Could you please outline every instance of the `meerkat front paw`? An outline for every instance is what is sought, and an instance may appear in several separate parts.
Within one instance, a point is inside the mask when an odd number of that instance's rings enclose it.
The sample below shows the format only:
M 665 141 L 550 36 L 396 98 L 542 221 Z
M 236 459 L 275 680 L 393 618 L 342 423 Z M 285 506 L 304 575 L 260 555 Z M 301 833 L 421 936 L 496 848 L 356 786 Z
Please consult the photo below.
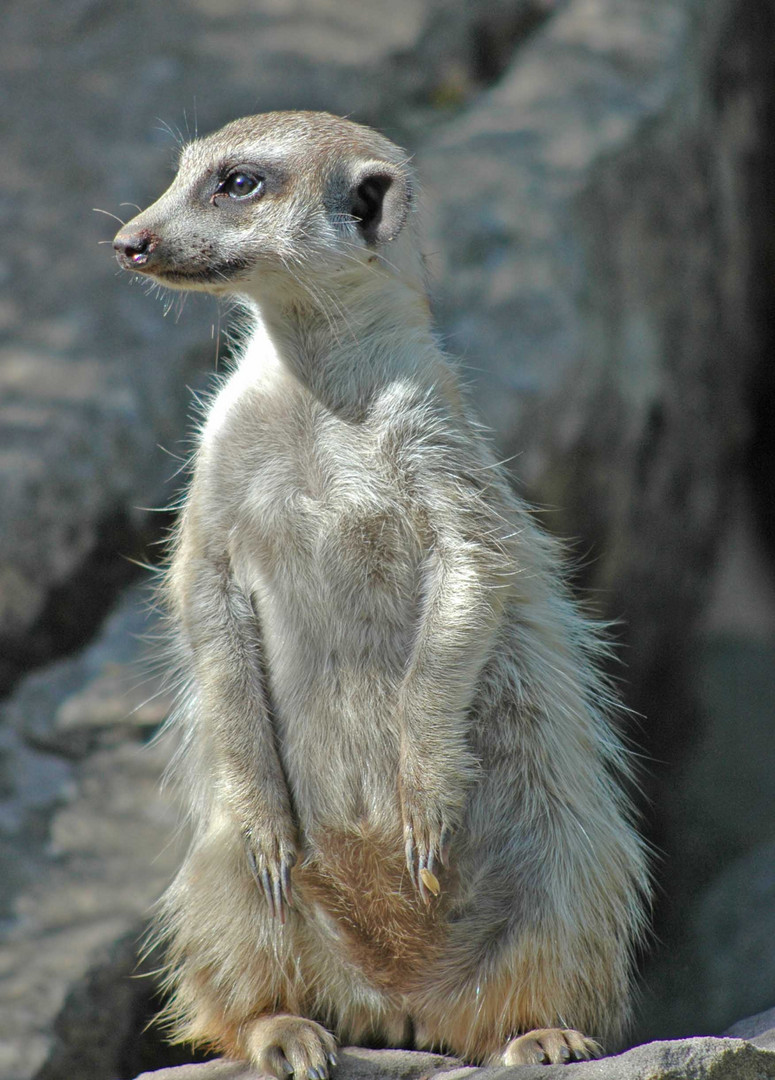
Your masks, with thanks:
M 505 1046 L 496 1063 L 506 1065 L 531 1064 L 559 1064 L 601 1057 L 603 1053 L 602 1048 L 595 1041 L 584 1036 L 576 1030 L 551 1028 L 533 1030 L 513 1039 Z
M 288 909 L 293 906 L 291 871 L 297 860 L 297 853 L 295 843 L 287 838 L 281 838 L 269 832 L 260 832 L 251 830 L 243 834 L 249 866 L 255 880 L 264 895 L 273 916 L 279 919 L 281 924 L 285 923 Z
M 281 1080 L 286 1080 L 293 1074 L 296 1080 L 326 1080 L 336 1063 L 336 1043 L 330 1033 L 320 1025 L 312 1021 L 295 1015 L 281 1014 L 259 1017 L 245 1025 L 245 1040 L 251 1060 L 262 1074 Z
M 441 886 L 436 875 L 440 866 L 449 867 L 449 846 L 451 835 L 451 827 L 443 807 L 436 806 L 410 785 L 401 784 L 401 804 L 404 832 L 405 854 L 411 880 L 426 904 L 441 892 Z

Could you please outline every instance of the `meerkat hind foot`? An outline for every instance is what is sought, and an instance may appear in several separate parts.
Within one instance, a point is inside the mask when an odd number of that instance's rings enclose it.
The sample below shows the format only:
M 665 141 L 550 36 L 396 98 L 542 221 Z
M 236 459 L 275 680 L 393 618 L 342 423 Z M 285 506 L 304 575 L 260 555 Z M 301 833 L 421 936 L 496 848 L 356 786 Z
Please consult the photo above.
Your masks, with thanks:
M 327 1030 L 313 1021 L 294 1015 L 280 1014 L 256 1018 L 246 1026 L 246 1042 L 251 1059 L 261 1073 L 277 1080 L 287 1080 L 293 1074 L 295 1080 L 327 1080 L 331 1069 L 336 1063 L 336 1042 Z
M 549 1028 L 532 1030 L 509 1041 L 501 1052 L 499 1064 L 509 1065 L 528 1064 L 560 1064 L 577 1061 L 581 1061 L 602 1056 L 603 1050 L 595 1041 L 584 1036 L 580 1032 L 570 1029 Z

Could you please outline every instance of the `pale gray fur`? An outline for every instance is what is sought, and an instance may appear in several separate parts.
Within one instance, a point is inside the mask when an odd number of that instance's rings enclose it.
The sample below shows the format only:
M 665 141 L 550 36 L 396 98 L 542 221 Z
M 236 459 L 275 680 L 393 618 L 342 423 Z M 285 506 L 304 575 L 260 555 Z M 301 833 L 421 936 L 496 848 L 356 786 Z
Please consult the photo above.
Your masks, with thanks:
M 340 1040 L 378 1036 L 390 1043 L 442 1047 L 475 1061 L 563 1061 L 598 1052 L 590 1037 L 617 1041 L 627 1017 L 632 948 L 642 934 L 647 886 L 644 854 L 620 785 L 629 765 L 608 719 L 615 702 L 596 670 L 605 646 L 566 593 L 558 549 L 512 490 L 433 335 L 415 232 L 415 181 L 403 151 L 370 130 L 325 114 L 279 113 L 239 120 L 184 150 L 177 179 L 159 201 L 123 228 L 115 241 L 121 263 L 166 285 L 240 296 L 255 321 L 230 376 L 208 407 L 166 581 L 166 598 L 179 638 L 187 694 L 177 716 L 187 738 L 179 769 L 194 821 L 187 859 L 163 903 L 161 933 L 168 947 L 169 1018 L 176 1036 L 246 1057 L 278 1078 L 292 1070 L 318 1080 L 335 1059 L 327 1024 Z

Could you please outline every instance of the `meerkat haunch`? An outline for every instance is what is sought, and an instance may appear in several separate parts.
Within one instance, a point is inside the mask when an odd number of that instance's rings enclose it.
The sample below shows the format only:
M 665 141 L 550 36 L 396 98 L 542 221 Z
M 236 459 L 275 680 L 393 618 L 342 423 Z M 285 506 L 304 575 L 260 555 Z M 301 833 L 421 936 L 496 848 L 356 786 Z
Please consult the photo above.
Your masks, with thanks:
M 121 229 L 114 243 L 121 265 L 167 286 L 238 296 L 252 313 L 254 329 L 206 413 L 165 587 L 188 689 L 178 715 L 186 733 L 181 773 L 190 801 L 194 837 L 184 865 L 163 901 L 162 933 L 167 949 L 170 1024 L 176 1037 L 249 1059 L 266 1074 L 323 1080 L 335 1062 L 335 1039 L 445 1049 L 473 1062 L 558 1062 L 589 1057 L 620 1036 L 627 1016 L 632 947 L 641 934 L 647 886 L 644 855 L 620 784 L 627 760 L 608 719 L 612 696 L 596 670 L 600 639 L 567 597 L 557 550 L 513 491 L 462 396 L 455 371 L 434 340 L 415 233 L 415 181 L 402 150 L 367 128 L 323 113 L 275 113 L 237 121 L 184 149 L 177 178 L 157 202 Z

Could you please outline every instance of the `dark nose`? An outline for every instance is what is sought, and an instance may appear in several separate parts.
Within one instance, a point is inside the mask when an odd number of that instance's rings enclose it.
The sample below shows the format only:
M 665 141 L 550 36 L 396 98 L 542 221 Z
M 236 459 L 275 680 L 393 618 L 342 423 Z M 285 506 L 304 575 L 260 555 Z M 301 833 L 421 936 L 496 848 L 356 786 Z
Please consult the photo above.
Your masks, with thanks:
M 134 232 L 126 232 L 120 231 L 112 242 L 121 264 L 128 268 L 135 268 L 144 267 L 148 262 L 150 257 L 158 242 L 156 237 L 146 229 Z

